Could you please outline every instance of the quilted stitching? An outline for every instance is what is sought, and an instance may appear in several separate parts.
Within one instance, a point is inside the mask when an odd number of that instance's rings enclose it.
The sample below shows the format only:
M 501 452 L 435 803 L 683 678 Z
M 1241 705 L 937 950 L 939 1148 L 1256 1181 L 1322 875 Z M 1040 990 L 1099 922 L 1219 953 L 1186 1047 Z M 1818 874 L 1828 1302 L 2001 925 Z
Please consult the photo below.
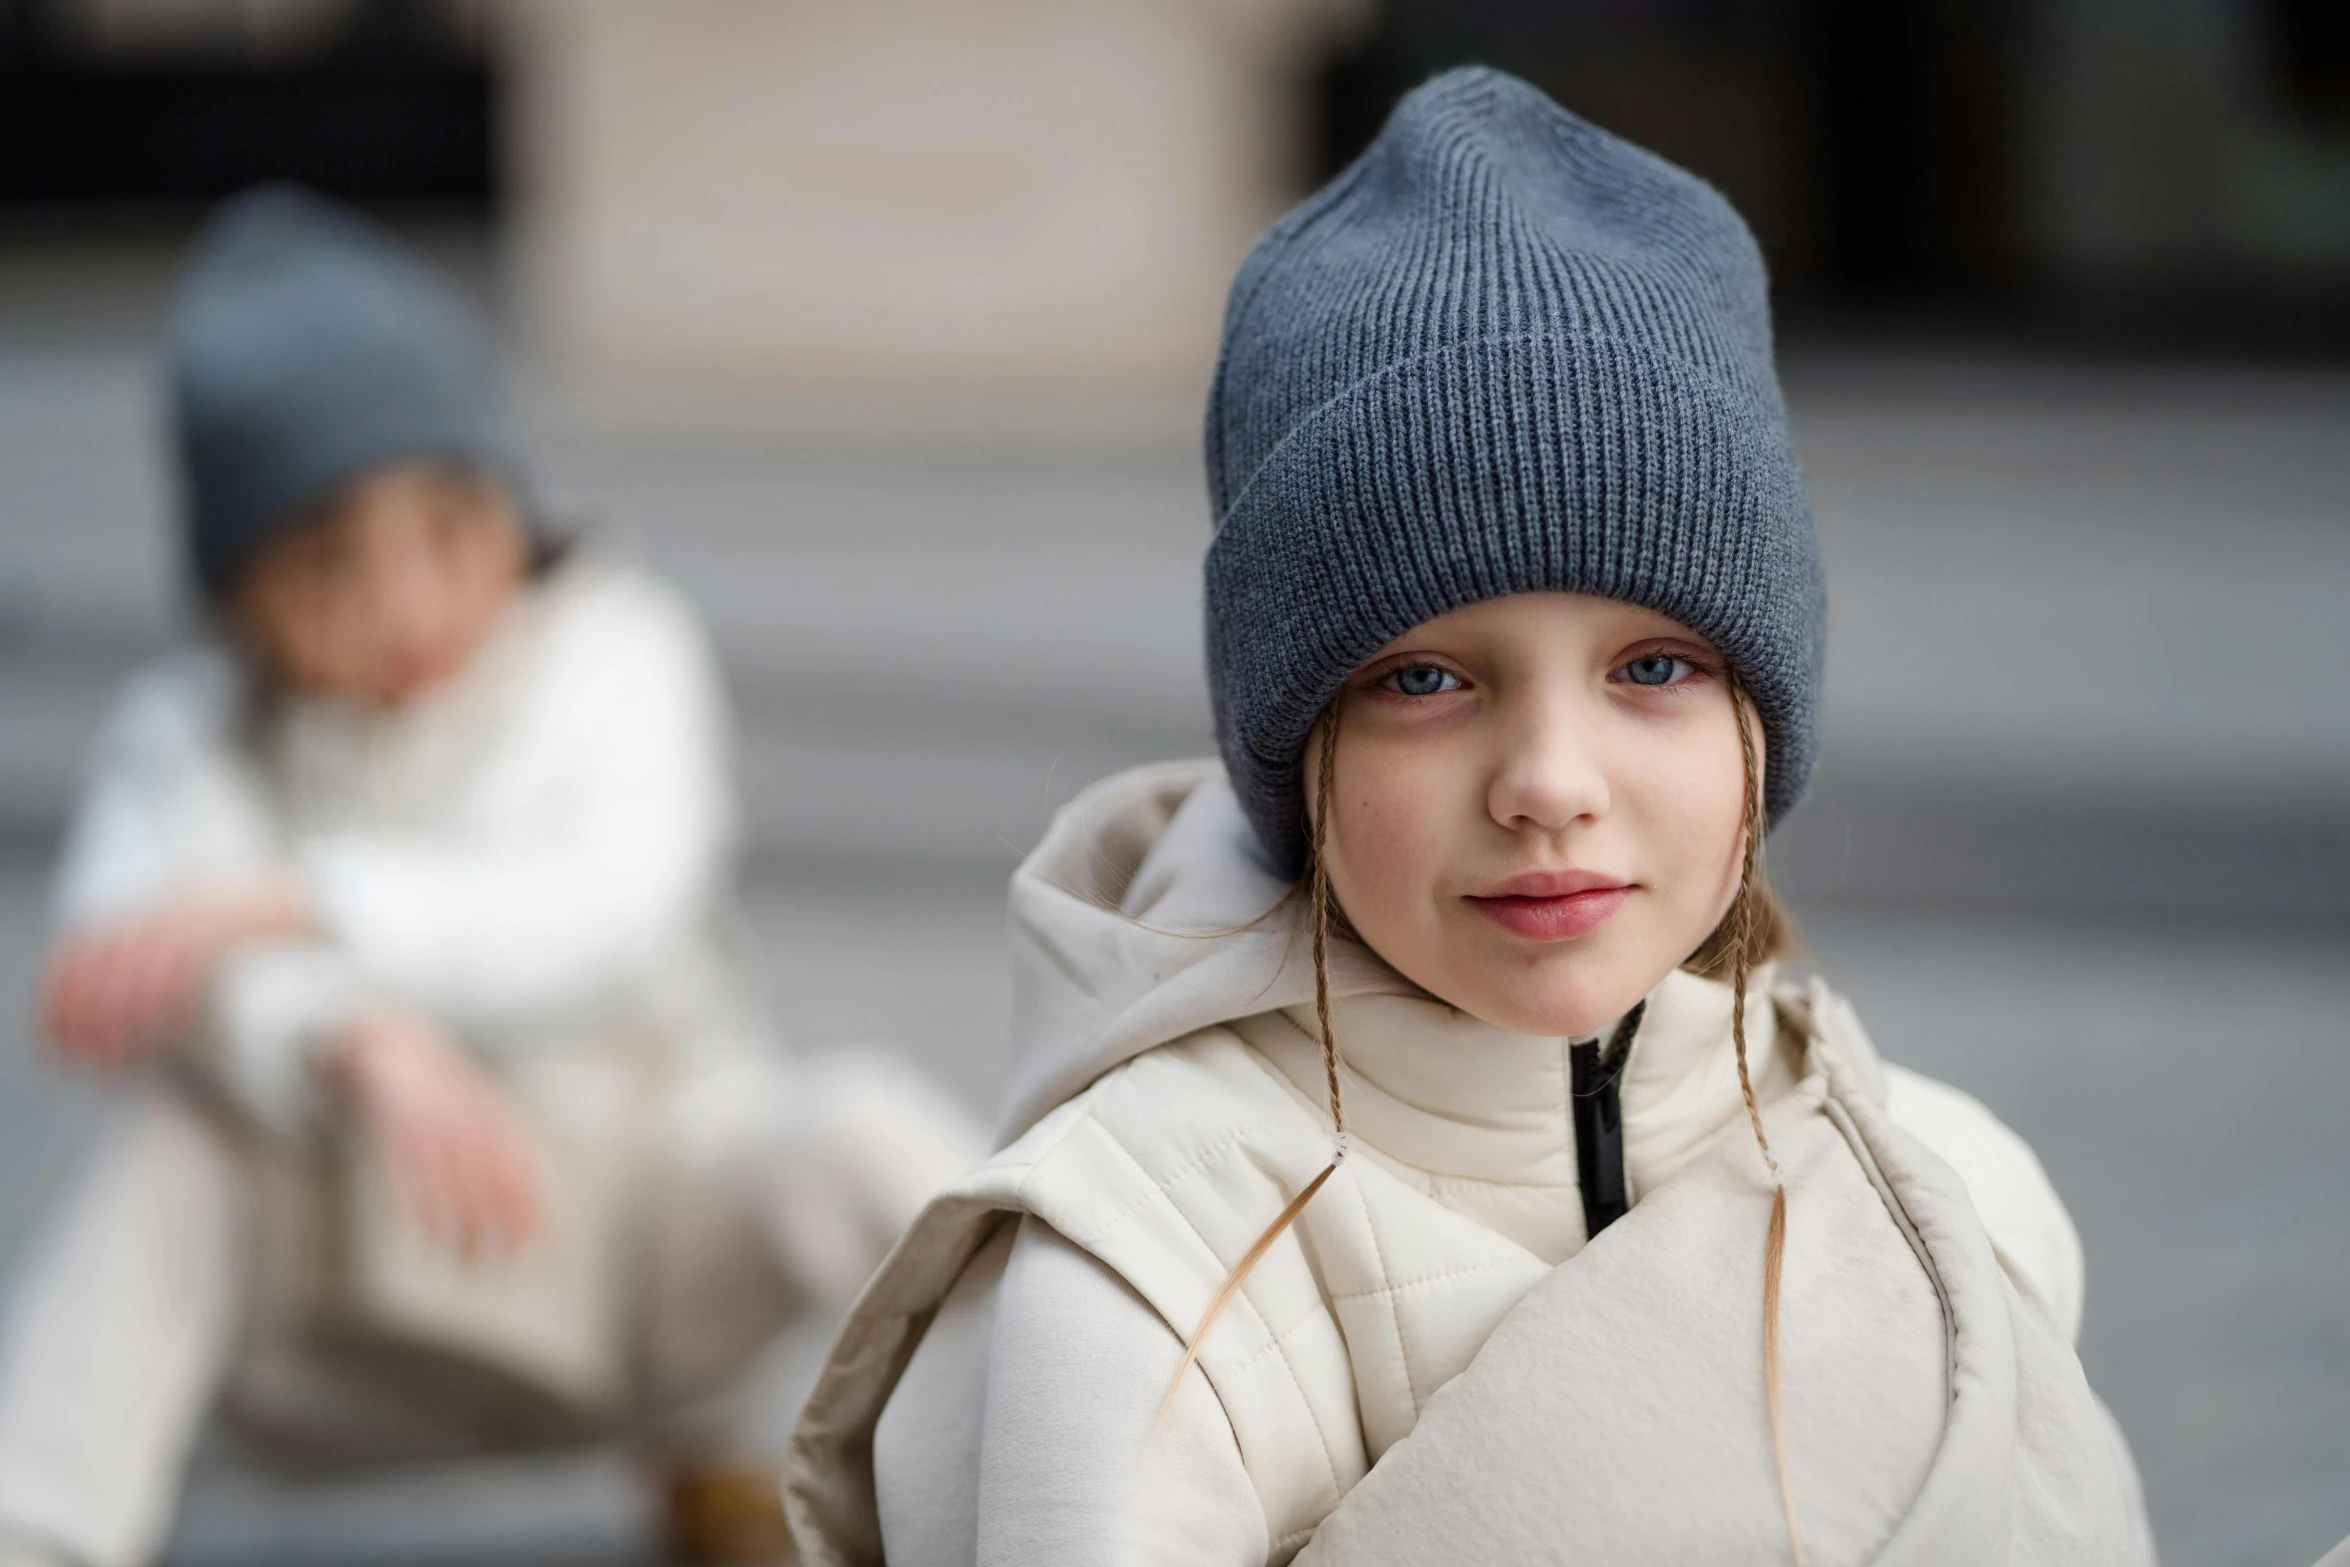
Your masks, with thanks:
M 1509 1259 L 1496 1258 L 1476 1263 L 1454 1267 L 1410 1279 L 1386 1283 L 1373 1289 L 1330 1293 L 1327 1298 L 1333 1302 L 1347 1301 L 1382 1294 L 1394 1295 L 1476 1273 L 1511 1265 Z
M 1403 1369 L 1405 1390 L 1415 1422 L 1420 1409 L 1421 1396 L 1409 1349 L 1404 1337 L 1400 1306 L 1392 1285 L 1393 1269 L 1389 1262 L 1378 1224 L 1359 1181 L 1349 1180 L 1345 1183 L 1354 1195 L 1365 1226 L 1372 1239 L 1374 1253 L 1383 1282 L 1379 1289 L 1365 1293 L 1376 1295 L 1384 1300 L 1399 1359 Z

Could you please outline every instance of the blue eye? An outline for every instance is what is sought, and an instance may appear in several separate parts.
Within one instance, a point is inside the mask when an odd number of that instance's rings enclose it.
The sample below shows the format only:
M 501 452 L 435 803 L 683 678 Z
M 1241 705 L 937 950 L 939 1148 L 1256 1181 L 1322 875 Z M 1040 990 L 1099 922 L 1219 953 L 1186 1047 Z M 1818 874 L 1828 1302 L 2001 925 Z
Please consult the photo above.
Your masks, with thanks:
M 1660 653 L 1652 653 L 1629 660 L 1622 668 L 1622 674 L 1629 683 L 1642 686 L 1655 687 L 1670 685 L 1681 673 L 1689 668 L 1685 661 Z
M 1386 683 L 1400 694 L 1410 697 L 1426 697 L 1461 688 L 1461 681 L 1450 672 L 1433 665 L 1416 665 L 1395 671 L 1386 678 Z

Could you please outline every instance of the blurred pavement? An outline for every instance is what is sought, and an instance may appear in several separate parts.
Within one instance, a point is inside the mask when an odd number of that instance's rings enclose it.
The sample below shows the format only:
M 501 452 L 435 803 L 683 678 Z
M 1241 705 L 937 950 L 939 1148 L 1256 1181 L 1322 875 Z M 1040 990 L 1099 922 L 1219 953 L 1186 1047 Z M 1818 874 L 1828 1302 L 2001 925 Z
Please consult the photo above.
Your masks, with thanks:
M 1816 794 L 1773 851 L 1829 975 L 1853 995 L 1885 1052 L 1975 1091 L 2033 1141 L 2081 1225 L 2091 1265 L 2084 1358 L 2137 1447 L 2168 1562 L 2303 1567 L 2350 1528 L 2350 1148 L 2336 1126 L 2350 1081 L 2350 377 L 2306 372 L 2068 369 L 1954 356 L 1850 351 L 1792 359 L 1788 376 L 1829 560 L 1834 622 L 1826 754 Z M 742 711 L 753 842 L 746 891 L 778 1017 L 803 1042 L 877 1036 L 902 1042 L 985 1109 L 1008 1050 L 1001 882 L 1058 804 L 1112 768 L 1211 746 L 1198 665 L 1197 570 L 1209 523 L 1193 455 L 939 457 L 921 462 L 751 438 L 624 440 L 540 413 L 548 511 L 636 548 L 690 588 L 714 621 Z M 111 682 L 170 638 L 175 608 L 143 353 L 161 271 L 150 250 L 0 251 L 0 1263 L 13 1254 L 100 1107 L 35 1064 L 25 1018 L 43 931 L 41 877 L 81 751 Z M 638 1562 L 647 1518 L 616 1454 L 294 1489 L 228 1464 L 196 1487 L 175 1563 Z

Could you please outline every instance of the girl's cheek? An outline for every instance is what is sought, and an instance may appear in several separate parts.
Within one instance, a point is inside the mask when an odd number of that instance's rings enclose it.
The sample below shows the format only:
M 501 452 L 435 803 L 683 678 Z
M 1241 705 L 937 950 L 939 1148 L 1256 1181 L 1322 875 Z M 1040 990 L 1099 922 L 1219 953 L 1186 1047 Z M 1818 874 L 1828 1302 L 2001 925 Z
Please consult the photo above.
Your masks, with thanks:
M 1405 748 L 1367 753 L 1342 760 L 1339 814 L 1334 824 L 1342 841 L 1336 855 L 1353 885 L 1349 911 L 1364 924 L 1387 925 L 1410 917 L 1409 910 L 1426 902 L 1440 883 L 1463 835 L 1461 816 L 1475 807 L 1439 760 L 1415 755 Z M 1347 788 L 1343 777 L 1351 765 L 1362 786 Z
M 1708 867 L 1732 850 L 1743 798 L 1743 769 L 1733 735 L 1727 745 L 1694 731 L 1662 735 L 1653 731 L 1626 737 L 1609 759 L 1612 809 L 1639 840 L 1639 851 L 1650 864 L 1684 882 L 1698 866 Z
M 1677 878 L 1710 916 L 1725 908 L 1736 887 L 1744 797 L 1743 761 L 1733 744 L 1695 747 L 1665 786 L 1668 802 L 1662 843 L 1653 848 L 1676 859 Z
M 1333 827 L 1331 850 L 1334 868 L 1342 867 L 1346 880 L 1351 883 L 1346 901 L 1355 917 L 1376 919 L 1378 910 L 1371 905 L 1385 900 L 1387 887 L 1394 876 L 1399 847 L 1396 836 L 1399 826 L 1408 826 L 1408 819 L 1387 790 L 1342 793 Z

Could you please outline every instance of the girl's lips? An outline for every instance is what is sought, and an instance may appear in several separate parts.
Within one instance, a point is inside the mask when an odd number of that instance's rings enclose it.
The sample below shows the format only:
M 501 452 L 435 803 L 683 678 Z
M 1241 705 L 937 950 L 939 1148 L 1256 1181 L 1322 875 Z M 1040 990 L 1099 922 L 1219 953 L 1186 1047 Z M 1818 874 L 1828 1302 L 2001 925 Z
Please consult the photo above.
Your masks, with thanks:
M 1569 871 L 1553 873 L 1535 873 L 1510 879 L 1490 894 L 1472 895 L 1465 900 L 1480 913 L 1512 933 L 1526 939 L 1547 942 L 1571 940 L 1591 933 L 1616 913 L 1637 888 L 1601 874 Z
M 1569 867 L 1557 870 L 1530 871 L 1513 876 L 1489 886 L 1483 893 L 1474 895 L 1483 898 L 1519 897 L 1524 898 L 1551 898 L 1595 891 L 1623 889 L 1632 885 L 1611 874 L 1594 870 Z

